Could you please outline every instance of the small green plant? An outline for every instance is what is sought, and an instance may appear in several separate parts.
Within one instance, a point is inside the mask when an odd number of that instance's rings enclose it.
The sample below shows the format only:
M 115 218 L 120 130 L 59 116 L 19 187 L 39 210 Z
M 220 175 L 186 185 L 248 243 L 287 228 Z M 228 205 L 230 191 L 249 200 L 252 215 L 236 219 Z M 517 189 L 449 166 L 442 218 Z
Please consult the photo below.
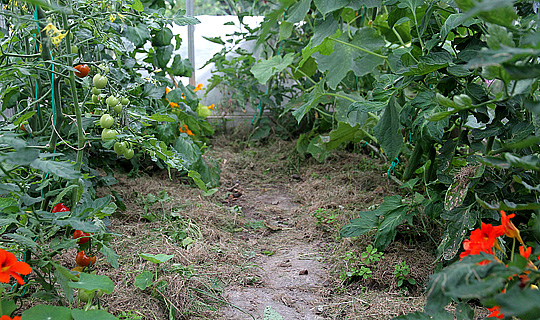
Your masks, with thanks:
M 267 250 L 263 250 L 265 251 L 261 251 L 263 252 L 261 253 L 267 256 L 271 256 L 275 254 L 275 251 Z
M 345 254 L 344 260 L 347 261 L 347 270 L 342 271 L 340 277 L 342 281 L 347 282 L 353 282 L 355 278 L 359 278 L 365 280 L 369 279 L 372 275 L 373 271 L 371 269 L 374 263 L 378 262 L 384 258 L 384 254 L 376 249 L 372 245 L 368 245 L 363 253 L 359 256 L 354 252 L 350 251 Z
M 316 224 L 319 225 L 329 225 L 333 224 L 338 215 L 335 213 L 329 213 L 323 208 L 318 208 L 313 214 L 313 215 L 317 220 Z
M 143 318 L 143 316 L 137 311 L 133 311 L 129 310 L 131 311 L 122 311 L 120 315 L 119 314 L 119 319 L 124 320 L 142 320 Z
M 398 288 L 399 287 L 401 287 L 406 281 L 410 284 L 415 286 L 416 282 L 410 275 L 410 268 L 404 260 L 400 263 L 395 265 L 394 268 L 393 274 L 396 280 Z

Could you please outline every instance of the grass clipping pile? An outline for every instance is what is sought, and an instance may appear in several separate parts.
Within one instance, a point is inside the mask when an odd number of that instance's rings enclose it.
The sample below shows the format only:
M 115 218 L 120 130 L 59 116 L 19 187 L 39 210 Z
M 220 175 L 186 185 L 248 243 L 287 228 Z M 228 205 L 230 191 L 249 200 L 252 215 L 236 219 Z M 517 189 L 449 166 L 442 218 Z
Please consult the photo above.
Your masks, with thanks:
M 99 273 L 109 276 L 116 285 L 113 294 L 103 297 L 110 312 L 119 315 L 125 312 L 141 316 L 145 319 L 168 319 L 171 313 L 178 319 L 209 316 L 213 313 L 224 285 L 239 274 L 240 243 L 225 231 L 230 220 L 230 211 L 208 198 L 201 198 L 199 190 L 169 179 L 165 173 L 163 176 L 145 177 L 130 179 L 123 175 L 117 175 L 118 184 L 113 187 L 123 199 L 128 210 L 121 212 L 117 212 L 111 220 L 110 231 L 119 235 L 112 240 L 113 248 L 119 256 L 119 268 L 115 269 L 106 264 L 98 264 Z M 144 290 L 135 287 L 135 278 L 145 270 L 154 274 L 153 284 Z M 155 264 L 142 258 L 140 253 L 174 255 L 172 259 L 164 263 Z
M 221 191 L 210 197 L 201 197 L 198 190 L 169 179 L 167 175 L 130 179 L 121 175 L 116 176 L 119 183 L 112 188 L 122 197 L 128 209 L 112 216 L 110 230 L 120 235 L 113 240 L 114 249 L 120 257 L 120 269 L 114 269 L 106 264 L 98 264 L 99 273 L 109 275 L 117 285 L 114 292 L 104 298 L 110 311 L 118 315 L 126 311 L 144 315 L 144 319 L 167 319 L 172 312 L 179 319 L 203 318 L 216 319 L 218 305 L 224 305 L 220 296 L 226 286 L 241 283 L 247 273 L 245 265 L 249 260 L 245 255 L 250 250 L 239 234 L 255 231 L 246 228 L 252 218 L 233 213 L 234 203 L 223 204 L 228 187 L 237 184 L 248 186 L 287 185 L 301 206 L 295 209 L 294 227 L 303 232 L 305 241 L 325 242 L 325 263 L 332 272 L 322 314 L 327 319 L 359 318 L 366 319 L 384 319 L 421 309 L 424 302 L 422 295 L 434 259 L 429 248 L 418 244 L 409 246 L 397 242 L 384 251 L 385 258 L 372 267 L 373 273 L 368 281 L 345 282 L 339 275 L 349 267 L 344 259 L 349 252 L 360 256 L 370 242 L 369 236 L 352 239 L 339 239 L 339 228 L 356 216 L 358 211 L 382 203 L 384 196 L 399 193 L 395 183 L 383 176 L 384 164 L 366 154 L 336 151 L 323 165 L 311 158 L 303 159 L 294 151 L 294 142 L 274 141 L 266 145 L 254 144 L 241 139 L 236 141 L 219 136 L 209 153 L 222 161 Z M 408 292 L 396 287 L 392 266 L 406 260 L 417 286 L 409 286 Z M 152 285 L 143 290 L 135 287 L 135 278 L 145 270 L 155 274 Z M 175 255 L 173 259 L 156 266 L 140 257 L 140 253 Z

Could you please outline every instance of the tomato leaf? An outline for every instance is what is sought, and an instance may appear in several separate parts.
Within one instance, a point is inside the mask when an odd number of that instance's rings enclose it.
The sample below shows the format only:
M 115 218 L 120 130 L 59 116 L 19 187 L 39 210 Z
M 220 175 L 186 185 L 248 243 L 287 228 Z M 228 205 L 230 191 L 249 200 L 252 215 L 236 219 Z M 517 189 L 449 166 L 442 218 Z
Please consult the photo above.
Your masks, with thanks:
M 399 121 L 399 115 L 397 109 L 399 106 L 395 100 L 395 96 L 392 96 L 387 105 L 383 115 L 373 130 L 374 134 L 387 157 L 392 160 L 397 157 L 400 152 L 403 141 L 401 134 L 399 132 L 401 125 Z

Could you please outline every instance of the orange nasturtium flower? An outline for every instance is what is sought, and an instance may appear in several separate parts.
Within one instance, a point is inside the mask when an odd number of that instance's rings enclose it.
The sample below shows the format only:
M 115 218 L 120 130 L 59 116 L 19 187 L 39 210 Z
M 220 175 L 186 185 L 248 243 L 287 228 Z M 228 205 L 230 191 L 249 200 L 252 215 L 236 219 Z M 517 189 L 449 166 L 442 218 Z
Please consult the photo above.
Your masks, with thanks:
M 2 315 L 0 318 L 0 320 L 21 320 L 21 316 L 16 316 L 13 318 L 10 317 L 6 315 Z
M 29 274 L 32 270 L 30 266 L 27 263 L 17 260 L 14 254 L 5 250 L 0 249 L 0 282 L 5 283 L 9 283 L 11 276 L 16 279 L 19 284 L 24 284 L 24 281 L 20 275 L 20 274 L 25 275 Z
M 214 110 L 215 106 L 215 104 L 210 104 L 212 105 L 208 106 L 208 109 L 213 110 Z
M 184 128 L 180 127 L 180 129 L 179 129 L 181 133 L 185 133 L 191 136 L 194 136 L 193 132 L 190 130 L 186 124 L 184 124 Z
M 491 308 L 488 308 L 488 311 L 492 312 L 487 316 L 490 317 L 494 317 L 498 319 L 502 319 L 504 318 L 504 314 L 500 312 L 500 308 L 499 306 L 495 306 Z
M 470 241 L 468 238 L 463 242 L 464 252 L 460 254 L 460 259 L 468 255 L 475 255 L 484 252 L 489 254 L 493 254 L 493 248 L 496 244 L 497 238 L 504 234 L 504 228 L 501 226 L 494 226 L 490 224 L 482 223 L 481 228 L 471 231 Z
M 525 248 L 524 246 L 520 246 L 519 249 L 520 255 L 524 257 L 524 258 L 528 260 L 532 252 L 532 247 Z
M 170 102 L 170 107 L 173 108 L 178 107 L 180 106 L 176 103 L 172 102 Z
M 509 237 L 513 238 L 517 238 L 518 241 L 523 245 L 525 245 L 520 235 L 519 231 L 516 227 L 510 220 L 511 218 L 515 217 L 515 214 L 506 215 L 505 211 L 501 210 L 501 223 L 503 227 L 504 225 L 504 234 Z
M 196 92 L 200 90 L 202 90 L 203 86 L 203 85 L 204 84 L 200 83 L 195 87 L 194 92 Z

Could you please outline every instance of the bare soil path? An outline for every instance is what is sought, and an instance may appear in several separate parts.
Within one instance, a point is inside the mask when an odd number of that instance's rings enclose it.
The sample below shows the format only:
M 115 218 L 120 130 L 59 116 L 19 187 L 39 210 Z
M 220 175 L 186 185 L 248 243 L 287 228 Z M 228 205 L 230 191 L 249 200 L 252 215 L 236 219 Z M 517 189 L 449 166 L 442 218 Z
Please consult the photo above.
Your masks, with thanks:
M 262 221 L 267 230 L 262 236 L 249 239 L 248 236 L 243 236 L 253 248 L 256 255 L 252 260 L 255 270 L 256 277 L 252 286 L 243 286 L 235 285 L 228 287 L 223 295 L 232 306 L 223 311 L 226 319 L 262 319 L 265 308 L 270 307 L 286 319 L 297 320 L 324 319 L 318 315 L 317 304 L 321 302 L 325 289 L 324 285 L 328 283 L 328 272 L 321 260 L 323 256 L 320 243 L 307 242 L 304 237 L 304 233 L 296 227 L 296 223 L 299 204 L 291 197 L 290 186 L 282 185 L 262 190 L 246 190 L 242 197 L 255 199 L 255 201 L 238 201 L 239 205 L 246 204 L 245 216 L 256 221 Z

